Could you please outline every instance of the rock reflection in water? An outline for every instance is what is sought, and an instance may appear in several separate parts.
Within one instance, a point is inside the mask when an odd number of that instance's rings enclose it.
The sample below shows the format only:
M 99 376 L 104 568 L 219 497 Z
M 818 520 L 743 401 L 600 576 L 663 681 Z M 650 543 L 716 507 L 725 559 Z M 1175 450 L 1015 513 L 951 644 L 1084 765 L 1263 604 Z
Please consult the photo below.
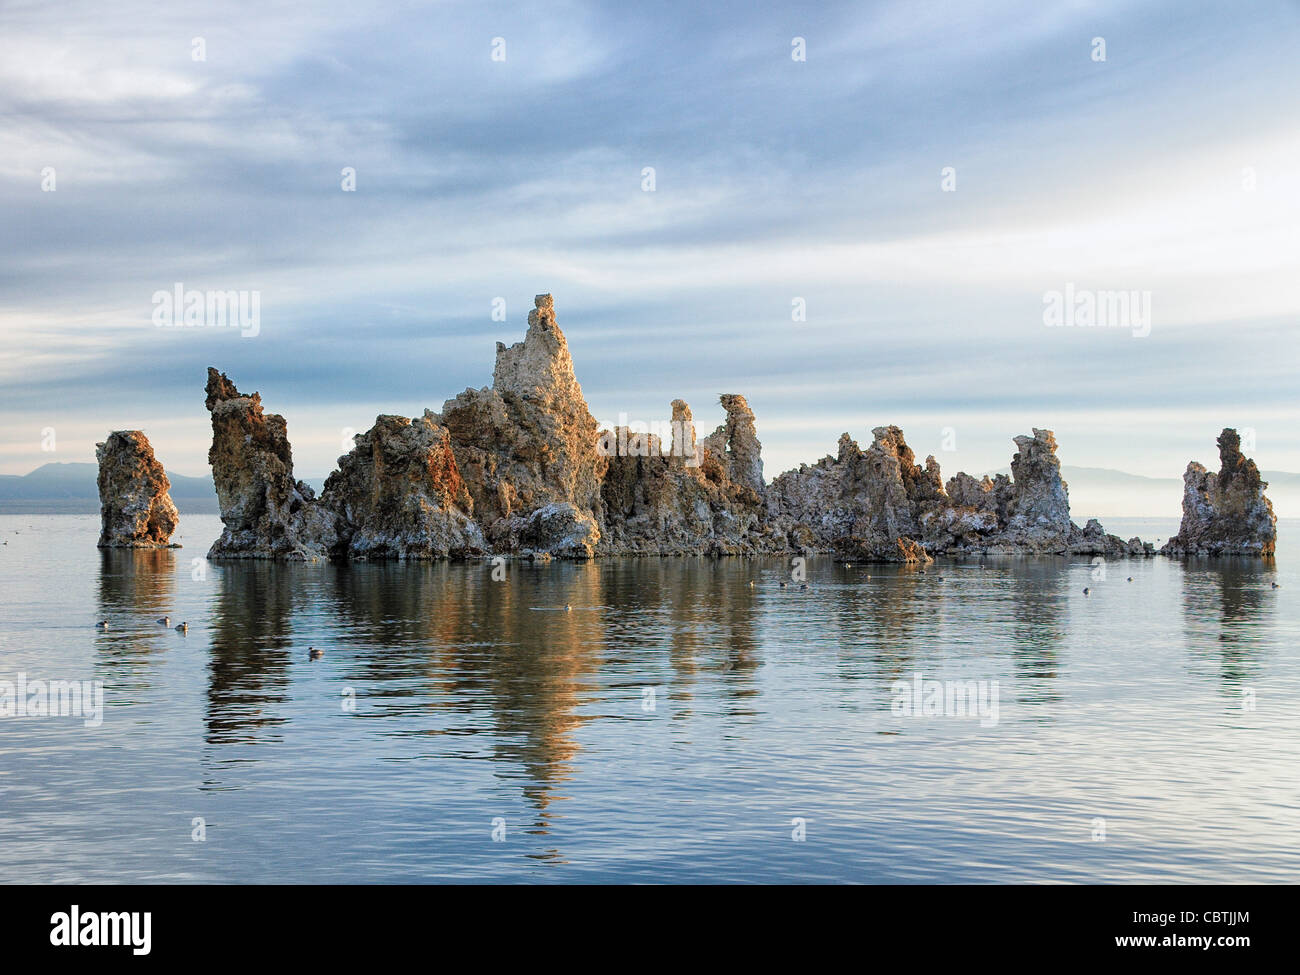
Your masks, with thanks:
M 112 672 L 110 679 L 117 705 L 130 702 L 136 692 L 152 685 L 155 665 L 153 657 L 168 650 L 173 632 L 155 621 L 170 612 L 175 592 L 176 552 L 170 549 L 104 549 L 99 551 L 100 569 L 97 581 L 97 619 L 108 619 L 110 624 L 107 630 L 95 632 L 98 655 L 97 666 Z
M 1240 695 L 1242 682 L 1255 679 L 1263 672 L 1259 648 L 1272 645 L 1266 630 L 1274 625 L 1276 593 L 1272 588 L 1276 570 L 1273 558 L 1221 557 L 1216 559 L 1188 558 L 1182 566 L 1182 589 L 1185 638 L 1192 659 L 1213 665 L 1225 695 L 1235 698 Z
M 585 685 L 592 684 L 604 658 L 606 609 L 599 569 L 595 564 L 507 565 L 504 578 L 494 582 L 491 563 L 464 565 L 430 564 L 386 564 L 339 566 L 328 569 L 330 609 L 348 638 L 344 679 L 366 687 L 358 714 L 363 720 L 426 715 L 395 734 L 462 737 L 483 734 L 492 742 L 491 758 L 498 776 L 523 779 L 522 790 L 540 815 L 535 827 L 543 829 L 559 784 L 571 777 L 571 761 L 578 749 L 574 734 L 592 717 L 579 714 Z M 489 714 L 491 726 L 483 726 L 478 719 Z
M 340 861 L 355 865 L 349 879 L 406 882 L 434 879 L 655 879 L 671 859 L 681 879 L 808 879 L 805 862 L 781 861 L 789 816 L 810 811 L 830 879 L 979 879 L 979 864 L 957 869 L 973 835 L 1016 880 L 1096 880 L 1096 861 L 1071 860 L 1077 846 L 1024 840 L 1082 797 L 1118 809 L 1149 841 L 1115 877 L 1151 880 L 1284 877 L 1295 860 L 1285 845 L 1296 715 L 1274 704 L 1294 698 L 1295 581 L 1266 563 L 1152 560 L 1109 566 L 1109 580 L 1079 559 L 972 558 L 920 566 L 848 566 L 827 558 L 808 558 L 806 591 L 787 559 L 652 558 L 533 565 L 510 561 L 497 582 L 491 562 L 322 565 L 215 562 L 193 576 L 188 551 L 86 551 L 83 538 L 64 567 L 2 561 L 15 622 L 6 638 L 13 668 L 84 677 L 89 660 L 106 683 L 107 734 L 74 738 L 61 723 L 4 724 L 0 731 L 28 742 L 23 774 L 38 784 L 57 740 L 60 766 L 77 772 L 85 823 L 100 822 L 105 787 L 122 797 L 114 810 L 114 836 L 142 837 L 150 859 L 121 860 L 117 839 L 70 850 L 53 828 L 41 841 L 87 877 L 110 880 L 104 861 L 130 880 L 176 874 L 206 880 L 338 879 Z M 917 673 L 944 681 L 1001 681 L 999 724 L 940 716 L 911 721 L 891 712 L 892 685 Z M 1151 803 L 1156 783 L 1219 820 L 1252 801 L 1247 831 L 1188 850 L 1183 806 Z M 3 803 L 7 832 L 40 831 L 46 804 L 12 789 Z M 217 844 L 193 844 L 185 837 L 193 815 L 217 827 Z M 900 871 L 894 849 L 931 850 L 931 858 Z M 190 620 L 188 638 L 153 622 L 163 614 Z M 171 832 L 185 851 L 179 864 L 171 848 L 150 842 Z M 1247 690 L 1260 694 L 1259 711 L 1239 714 Z M 489 839 L 496 818 L 508 823 L 508 843 Z M 952 821 L 953 833 L 936 838 L 933 824 Z M 695 838 L 682 822 L 706 824 Z
M 210 622 L 210 658 L 206 716 L 207 739 L 210 744 L 263 740 L 265 730 L 282 725 L 287 720 L 279 711 L 288 699 L 289 669 L 293 654 L 293 613 L 314 598 L 312 583 L 316 569 L 308 566 L 280 565 L 257 561 L 232 561 L 213 565 L 217 578 L 217 592 Z
M 1009 588 L 1013 611 L 1010 648 L 1014 660 L 1017 701 L 1031 705 L 1044 705 L 1058 702 L 1062 699 L 1057 690 L 1061 650 L 1066 640 L 1070 623 L 1069 605 L 1070 577 L 1068 563 L 1063 559 L 1019 559 L 1014 566 L 1001 566 L 999 574 Z

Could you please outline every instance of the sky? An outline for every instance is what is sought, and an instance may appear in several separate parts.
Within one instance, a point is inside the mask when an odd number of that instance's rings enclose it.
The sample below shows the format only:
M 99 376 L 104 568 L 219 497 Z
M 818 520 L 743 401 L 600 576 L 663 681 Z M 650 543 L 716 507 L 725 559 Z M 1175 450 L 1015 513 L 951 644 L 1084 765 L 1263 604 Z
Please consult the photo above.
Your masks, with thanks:
M 1192 458 L 1213 465 L 1221 427 L 1249 429 L 1261 469 L 1300 471 L 1300 342 L 1300 3 L 1105 2 L 599 3 L 115 3 L 2 2 L 0 24 L 0 473 L 21 474 L 49 461 L 88 461 L 110 429 L 144 429 L 169 471 L 202 475 L 211 434 L 202 385 L 211 364 L 286 417 L 299 476 L 322 477 L 378 413 L 418 415 L 468 387 L 490 385 L 495 343 L 521 340 L 533 295 L 550 291 L 592 413 L 600 420 L 667 421 L 674 397 L 689 401 L 702 436 L 722 420 L 719 393 L 745 393 L 757 416 L 767 476 L 833 452 L 842 431 L 868 444 L 873 426 L 899 424 L 919 457 L 934 452 L 946 475 L 1006 468 L 1018 433 L 1055 429 L 1063 463 L 1175 478 Z M 182 289 L 257 293 L 257 328 L 172 325 L 156 296 Z M 1151 312 L 1101 327 L 1046 325 L 1054 295 L 1083 303 L 1124 291 Z

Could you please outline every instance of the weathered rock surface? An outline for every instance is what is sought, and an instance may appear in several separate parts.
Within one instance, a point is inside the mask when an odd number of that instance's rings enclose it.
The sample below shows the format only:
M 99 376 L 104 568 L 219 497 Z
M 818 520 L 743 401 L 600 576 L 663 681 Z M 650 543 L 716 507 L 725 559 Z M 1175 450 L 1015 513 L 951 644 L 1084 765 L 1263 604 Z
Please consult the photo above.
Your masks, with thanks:
M 98 487 L 101 505 L 101 534 L 97 546 L 102 548 L 156 548 L 171 547 L 170 538 L 180 519 L 169 493 L 171 485 L 146 436 L 139 430 L 113 431 L 105 441 L 96 445 L 96 456 L 98 463 Z
M 433 559 L 481 554 L 488 548 L 473 517 L 473 501 L 458 468 L 447 429 L 437 422 L 436 415 L 426 411 L 423 417 L 413 420 L 398 416 L 380 415 L 371 430 L 354 438 L 355 449 L 340 459 L 340 467 L 327 479 L 319 504 L 335 515 L 339 553 L 358 560 L 399 559 Z
M 930 456 L 921 468 L 898 426 L 886 426 L 873 429 L 873 442 L 864 452 L 847 433 L 840 437 L 837 455 L 776 477 L 769 491 L 769 509 L 786 526 L 791 545 L 809 551 L 834 551 L 837 557 L 849 561 L 929 562 L 934 550 L 948 547 L 944 535 L 936 532 L 951 504 L 944 492 L 937 462 Z
M 1068 489 L 1060 473 L 1060 462 L 1056 456 L 1057 444 L 1052 431 L 1033 428 L 1033 436 L 1020 435 L 1013 439 L 1018 449 L 1011 462 L 1013 493 L 1009 508 L 1010 517 L 1002 534 L 1017 546 L 1040 551 L 1062 551 L 1067 547 L 1072 526 L 1069 508 Z
M 1070 521 L 1067 485 L 1062 481 L 1053 432 L 1035 429 L 1033 435 L 1016 437 L 1018 452 L 1012 459 L 1013 478 L 976 479 L 962 472 L 943 485 L 938 461 L 932 456 L 919 466 L 899 427 L 876 427 L 872 445 L 864 452 L 846 433 L 840 439 L 838 455 L 777 477 L 768 492 L 769 509 L 785 525 L 792 546 L 813 550 L 833 550 L 843 560 L 923 562 L 938 554 L 986 553 L 1144 555 L 1150 550 L 1104 533 L 1094 521 L 1081 530 Z
M 441 420 L 448 430 L 455 459 L 473 500 L 475 517 L 493 551 L 511 552 L 534 548 L 580 558 L 594 554 L 601 539 L 600 492 L 607 461 L 597 450 L 598 430 L 575 376 L 566 340 L 556 324 L 551 295 L 537 295 L 524 341 L 508 348 L 498 342 L 493 387 L 466 391 L 444 404 Z
M 834 551 L 839 558 L 851 561 L 930 561 L 930 556 L 920 542 L 921 529 L 918 517 L 935 503 L 937 465 L 932 471 L 918 467 L 899 427 L 876 427 L 873 442 L 864 452 L 846 433 L 840 437 L 837 456 L 778 476 L 769 489 L 768 504 L 773 516 L 786 527 L 786 536 L 793 547 L 806 551 Z
M 1274 555 L 1276 539 L 1276 518 L 1271 503 L 1263 493 L 1268 483 L 1262 481 L 1255 463 L 1241 453 L 1239 435 L 1235 429 L 1225 427 L 1218 439 L 1220 470 L 1216 475 L 1195 461 L 1190 462 L 1184 475 L 1183 515 L 1178 535 L 1170 539 L 1161 550 L 1162 554 L 1177 556 L 1199 555 L 1218 556 L 1240 555 L 1257 557 Z
M 467 390 L 418 419 L 381 415 L 329 478 L 320 499 L 295 478 L 284 418 L 263 412 L 259 395 L 242 395 L 226 376 L 210 369 L 206 394 L 215 436 L 210 454 L 225 529 L 211 557 L 401 559 L 511 554 L 535 558 L 638 554 L 774 554 L 827 551 L 847 560 L 928 562 L 937 554 L 992 553 L 1151 555 L 1151 546 L 1107 535 L 1094 520 L 1082 529 L 1073 524 L 1051 430 L 1017 438 L 1011 476 L 977 479 L 961 472 L 945 484 L 934 456 L 919 465 L 898 426 L 879 426 L 865 451 L 845 433 L 836 455 L 779 476 L 766 485 L 755 417 L 744 396 L 730 392 L 719 397 L 726 419 L 712 433 L 697 442 L 692 412 L 684 400 L 673 400 L 670 450 L 656 435 L 619 428 L 602 432 L 588 409 L 549 295 L 539 295 L 524 340 L 509 347 L 498 342 L 492 386 Z M 1245 474 L 1233 481 L 1231 491 L 1249 493 Z
M 726 412 L 726 421 L 704 440 L 704 447 L 714 455 L 722 465 L 728 479 L 734 484 L 751 489 L 761 499 L 766 492 L 761 455 L 761 444 L 757 438 L 755 418 L 744 396 L 737 394 L 722 394 L 720 400 Z
M 866 505 L 857 488 L 861 477 L 861 451 L 857 443 L 845 432 L 839 440 L 837 457 L 827 456 L 813 465 L 805 465 L 777 476 L 768 488 L 768 507 L 772 518 L 785 527 L 791 548 L 806 551 L 831 548 L 837 539 L 848 535 L 859 510 Z
M 725 393 L 721 398 L 728 420 L 712 434 L 697 444 L 691 410 L 682 399 L 672 403 L 673 441 L 666 456 L 659 437 L 622 428 L 607 432 L 601 441 L 613 446 L 601 490 L 606 529 L 601 554 L 718 555 L 777 553 L 789 550 L 783 534 L 770 523 L 763 498 L 761 447 L 755 432 L 753 414 L 743 396 Z
M 209 367 L 206 405 L 212 416 L 213 442 L 209 455 L 224 531 L 207 554 L 209 558 L 258 558 L 310 560 L 326 558 L 339 542 L 334 514 L 316 504 L 313 490 L 303 482 L 294 480 L 292 454 L 283 416 L 264 413 L 259 394 L 245 395 L 223 374 Z
M 921 532 L 919 518 L 933 505 L 936 485 L 929 477 L 930 472 L 919 467 L 899 428 L 894 425 L 873 429 L 873 442 L 866 451 L 852 457 L 853 465 L 849 472 L 859 504 L 847 538 L 835 541 L 837 555 L 845 559 L 880 561 L 931 561 L 919 539 Z

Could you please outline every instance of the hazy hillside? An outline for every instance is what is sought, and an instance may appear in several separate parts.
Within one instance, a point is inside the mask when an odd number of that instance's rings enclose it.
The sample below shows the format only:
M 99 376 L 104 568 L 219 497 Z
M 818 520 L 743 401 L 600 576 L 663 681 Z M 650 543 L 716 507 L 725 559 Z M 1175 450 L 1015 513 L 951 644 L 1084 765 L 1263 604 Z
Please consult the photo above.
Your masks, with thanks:
M 25 475 L 0 475 L 0 513 L 97 513 L 99 509 L 97 481 L 97 465 L 92 463 L 48 463 Z M 218 510 L 215 491 L 210 477 L 188 477 L 167 472 L 171 483 L 171 495 L 180 513 L 215 514 Z
M 1109 469 L 1062 465 L 1062 474 L 1069 487 L 1072 516 L 1080 523 L 1088 517 L 1097 517 L 1104 522 L 1107 517 L 1181 517 L 1182 478 L 1152 478 Z M 1279 518 L 1300 516 L 1300 474 L 1264 471 L 1260 475 L 1270 484 L 1266 492 Z

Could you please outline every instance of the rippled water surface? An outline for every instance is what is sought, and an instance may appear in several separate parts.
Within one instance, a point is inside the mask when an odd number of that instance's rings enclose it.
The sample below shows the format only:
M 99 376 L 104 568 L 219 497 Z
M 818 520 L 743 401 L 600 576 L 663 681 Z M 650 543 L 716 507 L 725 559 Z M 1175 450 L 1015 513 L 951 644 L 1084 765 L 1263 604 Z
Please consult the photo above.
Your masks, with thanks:
M 197 562 L 220 531 L 216 517 L 185 517 L 180 551 L 98 553 L 96 517 L 2 516 L 0 528 L 0 678 L 103 680 L 106 712 L 99 728 L 72 717 L 0 717 L 0 856 L 6 882 L 832 881 L 933 882 L 1297 881 L 1300 877 L 1300 612 L 1288 543 L 1300 526 L 1283 522 L 1277 564 L 1116 561 L 1103 568 L 1063 559 L 938 563 L 924 572 L 900 567 L 845 568 L 826 558 L 808 560 L 808 590 L 779 586 L 791 571 L 784 561 L 640 560 L 510 567 L 498 582 L 489 564 L 312 566 Z M 998 719 L 894 714 L 891 685 L 919 673 L 931 680 L 997 681 Z M 1175 523 L 1111 522 L 1108 529 L 1153 538 L 1169 535 Z M 187 637 L 153 622 L 164 614 L 191 624 Z

